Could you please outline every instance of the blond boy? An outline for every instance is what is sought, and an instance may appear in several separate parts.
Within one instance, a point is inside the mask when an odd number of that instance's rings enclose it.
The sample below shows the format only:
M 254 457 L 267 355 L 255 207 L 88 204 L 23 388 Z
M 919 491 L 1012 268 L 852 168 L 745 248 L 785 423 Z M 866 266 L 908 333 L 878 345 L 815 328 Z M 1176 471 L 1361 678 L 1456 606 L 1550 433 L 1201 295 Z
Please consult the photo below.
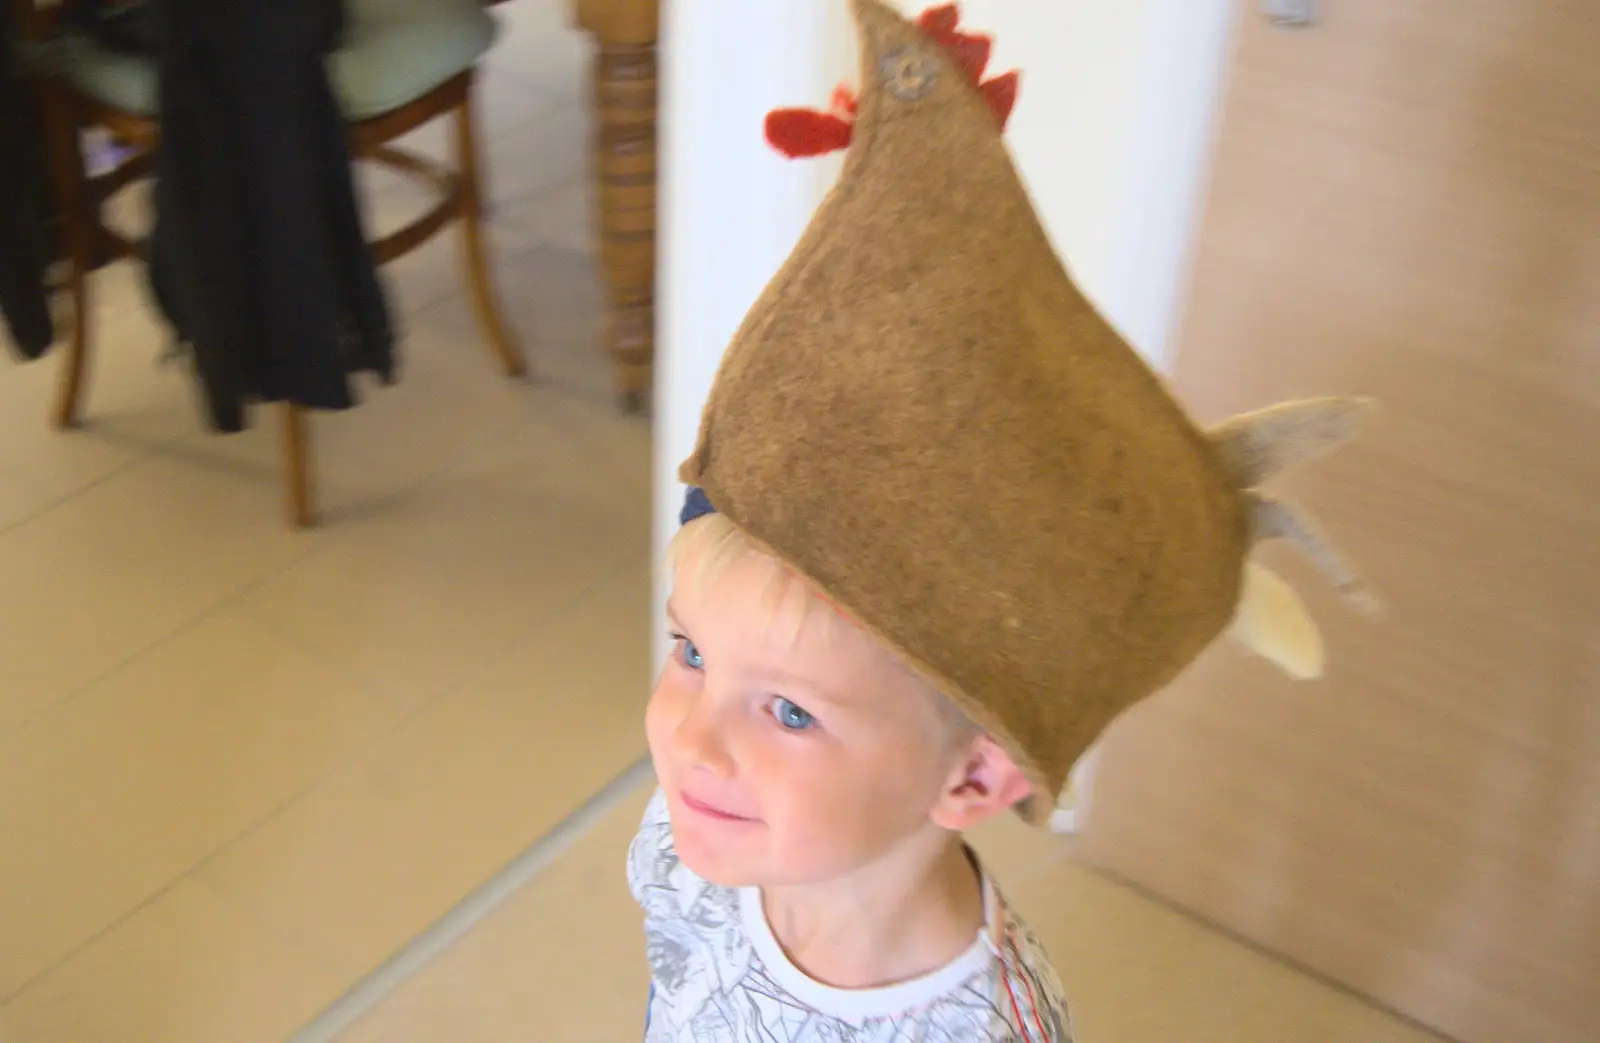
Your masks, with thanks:
M 629 882 L 644 911 L 652 980 L 648 1041 L 1009 1041 L 1059 1043 L 1071 1037 L 1065 999 L 1046 955 L 963 838 L 972 827 L 1006 811 L 1046 823 L 1071 766 L 1119 712 L 1165 685 L 1225 629 L 1298 676 L 1319 671 L 1322 646 L 1297 597 L 1247 555 L 1260 539 L 1291 538 L 1351 592 L 1355 579 L 1296 510 L 1258 491 L 1262 481 L 1349 438 L 1360 404 L 1339 398 L 1284 406 L 1202 432 L 1077 289 L 1051 250 L 1000 136 L 1018 91 L 1015 73 L 986 79 L 989 39 L 962 31 L 953 4 L 908 22 L 878 0 L 853 0 L 862 42 L 862 93 L 838 92 L 829 111 L 781 110 L 768 119 L 768 139 L 792 157 L 849 147 L 840 181 L 729 347 L 706 406 L 697 447 L 680 472 L 690 491 L 671 556 L 674 650 L 651 699 L 646 728 L 660 786 L 629 854 Z

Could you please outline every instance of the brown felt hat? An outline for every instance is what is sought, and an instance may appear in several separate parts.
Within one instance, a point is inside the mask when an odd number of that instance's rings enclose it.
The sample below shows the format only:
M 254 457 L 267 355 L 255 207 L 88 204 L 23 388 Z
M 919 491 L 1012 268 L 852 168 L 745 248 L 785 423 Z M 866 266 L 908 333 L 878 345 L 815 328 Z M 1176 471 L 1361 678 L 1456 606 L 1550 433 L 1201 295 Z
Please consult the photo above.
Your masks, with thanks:
M 769 138 L 794 156 L 849 145 L 843 172 L 795 250 L 751 310 L 726 353 L 705 408 L 697 446 L 680 473 L 717 510 L 906 660 L 1008 749 L 1035 785 L 1023 815 L 1043 822 L 1076 759 L 1121 711 L 1165 685 L 1232 623 L 1255 648 L 1298 674 L 1317 672 L 1321 647 L 1293 592 L 1246 560 L 1256 539 L 1283 535 L 1299 542 L 1347 588 L 1355 582 L 1311 527 L 1286 505 L 1253 491 L 1262 480 L 1350 437 L 1361 403 L 1334 398 L 1284 406 L 1202 432 L 1137 354 L 1086 300 L 1055 255 L 1002 140 L 1003 123 L 1016 92 L 1015 74 L 984 81 L 988 40 L 959 31 L 954 7 L 937 8 L 911 23 L 878 0 L 853 0 L 862 47 L 860 96 L 837 95 L 833 113 L 785 110 L 768 121 Z

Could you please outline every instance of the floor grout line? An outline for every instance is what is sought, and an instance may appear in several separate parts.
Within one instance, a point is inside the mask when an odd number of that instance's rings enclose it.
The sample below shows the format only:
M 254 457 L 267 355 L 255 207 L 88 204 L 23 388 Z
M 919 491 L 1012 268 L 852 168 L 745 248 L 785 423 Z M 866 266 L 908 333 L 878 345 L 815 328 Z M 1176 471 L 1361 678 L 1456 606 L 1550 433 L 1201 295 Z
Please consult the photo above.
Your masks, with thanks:
M 530 631 L 497 651 L 465 677 L 459 678 L 431 697 L 395 714 L 379 733 L 330 765 L 320 776 L 292 794 L 265 815 L 204 856 L 172 883 L 173 888 L 182 880 L 193 878 L 297 805 L 352 768 L 370 760 L 388 742 L 437 705 L 470 692 L 476 679 L 483 676 L 525 643 L 540 640 L 540 632 Z M 632 558 L 598 578 L 561 607 L 542 617 L 536 631 L 542 631 L 599 597 L 602 590 L 624 574 L 637 559 Z M 380 685 L 325 658 L 322 650 L 293 642 L 303 655 L 309 656 L 393 710 L 393 695 Z M 256 917 L 264 917 L 263 910 L 245 896 L 220 885 L 216 889 Z M 297 937 L 289 939 L 295 947 L 325 962 L 329 956 L 308 938 Z M 291 640 L 271 625 L 261 621 L 264 632 L 282 641 Z
M 139 660 L 176 641 L 243 602 L 254 590 L 275 578 L 277 573 L 273 572 L 248 583 L 223 599 L 208 606 L 86 683 L 23 722 L 0 738 L 0 748 L 26 737 L 26 733 L 48 717 L 63 710 L 93 692 L 95 688 Z M 166 895 L 174 888 L 195 874 L 209 859 L 202 859 L 84 938 L 43 968 L 19 984 L 8 994 L 0 996 L 1 1009 L 55 973 L 100 939 Z M 302 561 L 315 551 L 308 549 L 293 560 Z
M 654 777 L 648 756 L 638 760 L 451 909 L 289 1038 L 288 1043 L 334 1043 L 346 1032 L 524 888 L 579 841 L 624 800 Z
M 283 566 L 245 581 L 237 588 L 185 616 L 170 628 L 106 667 L 88 680 L 73 686 L 66 692 L 0 731 L 0 749 L 20 740 L 51 717 L 66 710 L 114 677 L 173 642 L 181 639 L 213 619 L 235 609 L 255 591 L 276 579 L 281 572 L 297 567 L 316 554 L 319 548 L 309 544 L 286 558 Z

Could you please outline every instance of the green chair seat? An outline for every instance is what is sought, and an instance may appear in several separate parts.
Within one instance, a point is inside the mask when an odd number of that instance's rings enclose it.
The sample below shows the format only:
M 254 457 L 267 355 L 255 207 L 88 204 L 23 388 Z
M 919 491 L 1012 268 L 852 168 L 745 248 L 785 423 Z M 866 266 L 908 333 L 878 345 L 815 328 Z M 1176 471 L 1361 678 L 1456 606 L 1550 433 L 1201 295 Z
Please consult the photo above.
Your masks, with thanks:
M 420 98 L 458 74 L 475 66 L 493 45 L 499 25 L 479 0 L 351 0 L 347 5 L 347 25 L 342 47 L 327 59 L 331 81 L 347 120 L 358 121 L 384 115 Z M 113 52 L 84 34 L 69 30 L 55 43 L 55 62 L 67 80 L 84 95 L 128 113 L 154 117 L 158 110 L 157 74 L 154 60 Z

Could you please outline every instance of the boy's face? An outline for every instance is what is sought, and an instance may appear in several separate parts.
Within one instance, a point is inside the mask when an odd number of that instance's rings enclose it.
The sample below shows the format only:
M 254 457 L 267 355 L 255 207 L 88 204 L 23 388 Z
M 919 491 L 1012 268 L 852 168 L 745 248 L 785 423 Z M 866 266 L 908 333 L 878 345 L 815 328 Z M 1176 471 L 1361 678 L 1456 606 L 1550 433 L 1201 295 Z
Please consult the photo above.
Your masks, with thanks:
M 930 812 L 961 775 L 965 736 L 941 713 L 930 689 L 868 635 L 814 601 L 794 628 L 798 610 L 778 614 L 785 626 L 772 627 L 774 584 L 796 584 L 769 558 L 747 553 L 705 581 L 691 575 L 694 562 L 680 563 L 670 612 L 678 641 L 653 694 L 647 715 L 648 738 L 655 767 L 668 799 L 679 857 L 699 876 L 721 886 L 793 886 L 835 880 L 864 867 L 930 826 Z M 788 610 L 799 592 L 790 588 Z

